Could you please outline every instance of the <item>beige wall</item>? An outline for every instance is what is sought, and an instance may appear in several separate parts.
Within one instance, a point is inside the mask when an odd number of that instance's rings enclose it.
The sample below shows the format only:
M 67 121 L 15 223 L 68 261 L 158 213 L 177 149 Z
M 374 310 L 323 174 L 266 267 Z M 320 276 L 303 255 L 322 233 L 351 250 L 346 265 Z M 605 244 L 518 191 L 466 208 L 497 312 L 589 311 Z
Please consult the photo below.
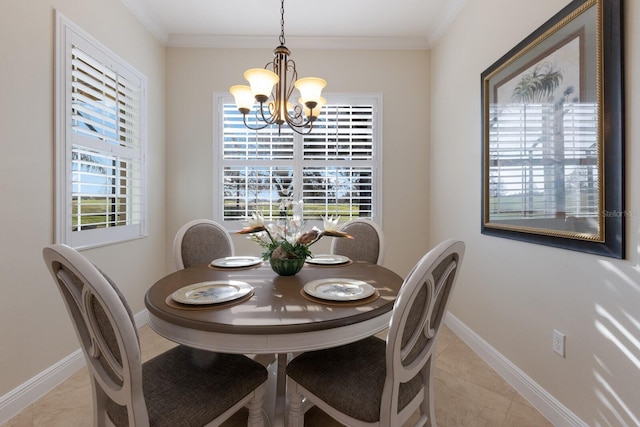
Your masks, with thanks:
M 41 253 L 43 247 L 53 242 L 54 114 L 53 108 L 54 86 L 54 9 L 58 9 L 67 17 L 92 35 L 148 77 L 149 116 L 148 120 L 149 238 L 83 252 L 107 272 L 120 286 L 135 312 L 144 309 L 143 298 L 145 289 L 164 274 L 165 240 L 164 188 L 165 134 L 164 121 L 165 83 L 164 68 L 165 50 L 128 11 L 119 0 L 27 0 L 1 0 L 0 22 L 0 187 L 3 200 L 0 217 L 0 396 L 4 395 L 75 351 L 79 346 L 60 296 L 44 264 Z
M 405 274 L 428 248 L 426 222 L 428 206 L 428 162 L 429 88 L 429 55 L 427 51 L 346 51 L 298 50 L 291 44 L 292 58 L 296 62 L 299 76 L 314 75 L 321 76 L 328 81 L 326 92 L 377 93 L 383 94 L 383 185 L 384 197 L 383 224 L 387 245 L 385 265 Z M 213 92 L 227 92 L 230 86 L 244 82 L 242 75 L 246 69 L 263 65 L 273 59 L 271 49 L 250 50 L 169 48 L 167 55 L 167 156 L 170 160 L 167 165 L 167 239 L 172 239 L 178 228 L 191 219 L 212 217 L 213 169 Z M 238 254 L 260 253 L 259 247 L 240 236 L 234 236 Z M 329 240 L 324 238 L 314 249 L 321 250 L 328 246 Z M 406 183 L 413 183 L 409 190 Z
M 627 193 L 627 260 L 616 260 L 480 235 L 480 73 L 566 4 L 568 0 L 540 0 L 523 12 L 523 2 L 507 0 L 468 0 L 458 17 L 432 51 L 304 51 L 289 45 L 302 75 L 314 73 L 328 79 L 327 92 L 382 93 L 384 110 L 383 227 L 387 237 L 386 265 L 404 275 L 426 249 L 445 238 L 462 238 L 469 246 L 452 306 L 453 314 L 588 424 L 618 425 L 614 413 L 629 424 L 640 418 L 637 386 L 640 382 L 640 292 L 639 261 L 640 197 L 633 185 L 640 181 L 639 155 L 633 144 L 640 135 L 640 124 L 634 119 L 640 112 L 640 86 L 630 77 L 640 72 L 640 5 L 626 1 Z M 213 94 L 241 81 L 243 70 L 266 63 L 272 55 L 268 50 L 166 49 L 153 39 L 117 0 L 46 0 L 40 1 L 2 0 L 0 19 L 0 145 L 0 181 L 4 203 L 0 215 L 0 397 L 34 377 L 79 347 L 62 303 L 41 259 L 41 247 L 53 241 L 53 8 L 58 9 L 149 77 L 149 238 L 88 251 L 88 255 L 118 282 L 136 313 L 142 310 L 144 289 L 172 267 L 170 243 L 179 226 L 192 218 L 212 216 Z M 563 359 L 551 352 L 551 331 L 555 328 L 567 334 L 567 358 Z M 241 239 L 235 239 L 239 254 L 259 250 Z
M 429 230 L 431 244 L 453 235 L 467 242 L 467 254 L 451 309 L 454 314 L 498 351 L 589 425 L 636 425 L 640 416 L 640 286 L 639 261 L 640 195 L 638 191 L 640 155 L 636 147 L 640 134 L 640 87 L 633 77 L 640 73 L 640 8 L 636 1 L 625 1 L 626 109 L 626 148 L 627 220 L 627 260 L 618 260 L 480 235 L 481 126 L 480 73 L 568 3 L 564 0 L 546 0 L 533 3 L 508 0 L 467 0 L 465 7 L 431 53 L 431 141 Z M 566 358 L 559 357 L 551 351 L 551 338 L 554 327 L 566 334 Z

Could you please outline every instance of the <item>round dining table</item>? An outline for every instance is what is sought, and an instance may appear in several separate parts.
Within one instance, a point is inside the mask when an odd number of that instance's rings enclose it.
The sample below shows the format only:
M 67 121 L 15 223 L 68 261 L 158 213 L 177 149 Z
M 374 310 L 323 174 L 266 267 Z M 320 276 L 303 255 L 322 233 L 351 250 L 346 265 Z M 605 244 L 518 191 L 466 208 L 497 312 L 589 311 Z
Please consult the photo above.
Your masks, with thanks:
M 399 275 L 381 265 L 349 260 L 345 263 L 332 265 L 306 263 L 300 272 L 292 276 L 280 276 L 273 272 L 268 262 L 245 267 L 218 267 L 211 264 L 201 264 L 174 272 L 157 281 L 146 293 L 145 304 L 149 314 L 148 322 L 151 328 L 165 338 L 190 347 L 217 352 L 247 354 L 277 354 L 275 420 L 274 424 L 278 425 L 284 422 L 285 369 L 288 355 L 347 344 L 381 332 L 388 327 L 394 301 L 404 281 Z M 208 283 L 233 283 L 250 284 L 251 291 L 239 298 L 213 304 L 184 304 L 172 296 L 187 286 Z M 361 299 L 326 299 L 304 290 L 306 283 L 328 283 L 366 282 L 374 288 L 373 294 Z

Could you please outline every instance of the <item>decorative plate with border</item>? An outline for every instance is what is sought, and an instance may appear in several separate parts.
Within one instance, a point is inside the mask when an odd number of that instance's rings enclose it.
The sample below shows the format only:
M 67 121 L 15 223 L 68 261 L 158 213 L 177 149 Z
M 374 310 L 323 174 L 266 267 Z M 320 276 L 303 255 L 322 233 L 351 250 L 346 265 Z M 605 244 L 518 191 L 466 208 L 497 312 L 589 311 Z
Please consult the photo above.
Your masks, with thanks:
M 319 254 L 307 259 L 306 262 L 310 264 L 325 265 L 338 265 L 348 263 L 351 259 L 343 255 L 323 254 Z
M 247 256 L 230 256 L 213 260 L 210 264 L 215 267 L 230 268 L 234 268 L 247 267 L 254 266 L 259 264 L 263 261 L 261 257 Z
M 339 301 L 353 301 L 367 298 L 375 293 L 375 288 L 371 285 L 363 281 L 344 278 L 328 278 L 311 281 L 306 283 L 303 289 L 308 294 L 314 297 L 326 300 Z
M 184 304 L 192 304 L 196 305 L 207 304 L 215 304 L 234 300 L 242 297 L 251 292 L 253 288 L 249 283 L 233 280 L 222 280 L 218 281 L 209 281 L 192 284 L 179 289 L 172 294 L 172 299 L 177 302 Z

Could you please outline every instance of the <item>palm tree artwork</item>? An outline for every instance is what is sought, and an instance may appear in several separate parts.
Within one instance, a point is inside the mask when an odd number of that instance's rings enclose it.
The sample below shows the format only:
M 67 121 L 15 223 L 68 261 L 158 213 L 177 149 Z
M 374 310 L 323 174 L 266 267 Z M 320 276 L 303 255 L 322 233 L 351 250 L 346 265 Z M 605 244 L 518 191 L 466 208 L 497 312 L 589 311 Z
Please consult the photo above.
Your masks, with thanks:
M 560 85 L 563 79 L 562 71 L 555 68 L 554 65 L 546 62 L 535 65 L 532 70 L 524 74 L 521 79 L 513 90 L 512 99 L 518 102 L 527 103 L 540 103 L 552 100 L 553 94 Z

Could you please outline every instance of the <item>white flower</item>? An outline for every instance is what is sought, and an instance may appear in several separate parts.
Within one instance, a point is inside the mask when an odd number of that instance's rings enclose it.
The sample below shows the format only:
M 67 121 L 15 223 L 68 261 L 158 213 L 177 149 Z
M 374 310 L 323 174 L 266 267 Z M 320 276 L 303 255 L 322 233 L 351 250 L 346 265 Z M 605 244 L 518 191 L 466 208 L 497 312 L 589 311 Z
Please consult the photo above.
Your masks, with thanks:
M 338 225 L 339 217 L 327 217 L 323 217 L 323 226 L 324 230 L 321 234 L 325 236 L 338 237 L 343 237 L 353 239 L 352 236 L 344 232 L 338 230 Z
M 323 227 L 325 231 L 337 231 L 338 227 L 339 216 L 334 218 L 335 217 L 328 216 L 326 217 L 322 217 L 323 219 Z
M 248 223 L 248 227 L 252 228 L 264 226 L 264 219 L 263 215 L 258 212 L 254 212 L 251 216 L 251 218 L 247 221 Z
M 293 209 L 292 220 L 293 221 L 301 225 L 303 218 L 304 202 L 301 200 L 297 202 L 293 201 L 292 204 Z

